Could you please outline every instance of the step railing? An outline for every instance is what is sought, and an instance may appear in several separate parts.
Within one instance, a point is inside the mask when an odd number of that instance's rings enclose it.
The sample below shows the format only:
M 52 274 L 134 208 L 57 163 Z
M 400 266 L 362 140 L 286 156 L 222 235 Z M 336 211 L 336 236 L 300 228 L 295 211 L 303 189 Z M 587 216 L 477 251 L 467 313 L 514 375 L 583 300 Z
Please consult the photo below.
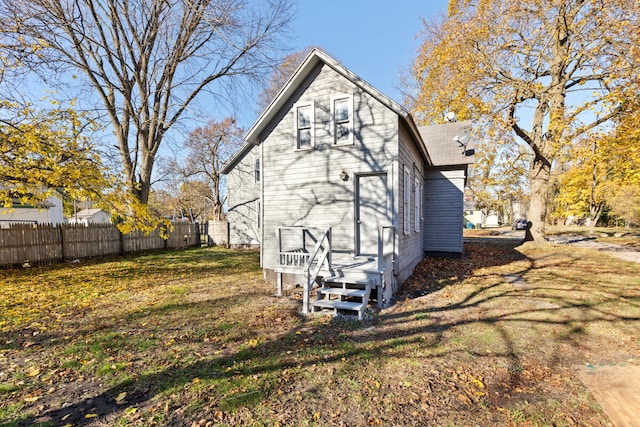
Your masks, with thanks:
M 313 245 L 317 245 L 318 239 L 313 233 L 324 232 L 324 229 L 304 227 L 302 226 L 290 226 L 286 227 L 280 227 L 276 228 L 276 236 L 278 248 L 278 264 L 281 266 L 298 268 L 302 270 L 308 262 Z
M 327 268 L 330 272 L 332 270 L 331 261 L 331 228 L 328 228 L 317 241 L 313 251 L 310 255 L 306 263 L 304 268 L 306 275 L 306 280 L 304 284 L 303 295 L 303 313 L 307 314 L 310 313 L 310 292 L 324 264 L 327 263 Z
M 389 254 L 393 255 L 394 251 L 394 246 L 393 242 L 394 238 L 394 227 L 392 225 L 388 225 L 384 226 L 378 226 L 378 237 L 377 246 L 378 250 L 377 257 L 377 271 L 382 272 L 387 266 L 386 256 Z M 388 253 L 385 252 L 385 233 L 386 229 L 390 231 L 391 239 L 391 251 Z

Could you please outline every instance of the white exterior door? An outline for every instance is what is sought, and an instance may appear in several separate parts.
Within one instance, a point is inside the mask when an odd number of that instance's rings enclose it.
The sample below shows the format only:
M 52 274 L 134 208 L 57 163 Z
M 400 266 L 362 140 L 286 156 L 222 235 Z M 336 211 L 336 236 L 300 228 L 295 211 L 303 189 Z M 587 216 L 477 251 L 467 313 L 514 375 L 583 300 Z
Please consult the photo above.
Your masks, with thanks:
M 378 252 L 378 227 L 392 224 L 391 213 L 391 190 L 387 185 L 387 173 L 378 173 L 376 174 L 356 175 L 356 188 L 357 192 L 356 197 L 355 217 L 356 221 L 356 255 L 376 256 Z

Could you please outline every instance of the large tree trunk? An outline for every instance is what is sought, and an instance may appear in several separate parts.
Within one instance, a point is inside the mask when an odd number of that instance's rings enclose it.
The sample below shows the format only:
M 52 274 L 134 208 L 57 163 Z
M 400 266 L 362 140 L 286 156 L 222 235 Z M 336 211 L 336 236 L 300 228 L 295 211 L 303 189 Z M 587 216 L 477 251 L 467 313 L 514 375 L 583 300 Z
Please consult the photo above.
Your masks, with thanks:
M 596 199 L 596 191 L 598 182 L 597 171 L 597 164 L 595 160 L 595 156 L 597 149 L 597 140 L 595 137 L 592 148 L 592 154 L 594 157 L 594 162 L 592 170 L 591 188 L 590 195 L 590 236 L 593 236 L 595 232 L 595 227 L 600 216 L 602 212 L 603 208 L 602 204 L 598 203 Z
M 551 166 L 548 161 L 538 156 L 537 155 L 532 164 L 531 175 L 531 191 L 529 209 L 529 220 L 530 224 L 525 235 L 525 240 L 529 241 L 544 242 L 545 238 L 546 212 L 549 184 Z

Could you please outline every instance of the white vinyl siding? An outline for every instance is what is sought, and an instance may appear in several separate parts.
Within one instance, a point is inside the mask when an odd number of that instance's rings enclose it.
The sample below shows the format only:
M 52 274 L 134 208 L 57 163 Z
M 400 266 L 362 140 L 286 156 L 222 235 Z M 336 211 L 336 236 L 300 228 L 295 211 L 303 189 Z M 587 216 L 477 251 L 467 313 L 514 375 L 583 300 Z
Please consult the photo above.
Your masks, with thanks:
M 260 158 L 260 147 L 254 147 L 250 153 L 227 175 L 228 194 L 227 199 L 228 208 L 227 217 L 229 224 L 229 242 L 232 246 L 239 245 L 260 245 L 261 236 L 259 225 L 260 188 L 260 184 L 255 182 L 255 160 Z
M 404 182 L 403 211 L 403 228 L 404 234 L 410 234 L 410 203 L 411 183 L 410 172 L 406 165 L 404 167 Z
M 272 238 L 277 227 L 301 226 L 323 228 L 332 227 L 332 246 L 338 253 L 355 253 L 355 238 L 354 175 L 389 171 L 390 186 L 394 161 L 397 157 L 397 115 L 327 66 L 322 66 L 315 70 L 309 80 L 268 130 L 264 132 L 262 167 L 262 184 L 264 188 L 262 204 L 262 229 L 265 236 L 263 251 L 265 268 L 272 268 L 278 263 L 276 239 Z M 360 130 L 353 134 L 354 145 L 341 145 L 336 150 L 332 133 L 331 100 L 333 94 L 353 94 L 353 104 L 360 106 L 361 110 L 353 114 L 353 127 Z M 313 150 L 297 150 L 293 147 L 292 130 L 296 125 L 295 106 L 308 104 L 311 100 L 315 106 Z M 401 193 L 399 199 L 390 198 L 390 205 L 395 199 L 400 211 L 402 202 Z M 340 177 L 344 170 L 350 178 L 345 181 Z M 401 216 L 397 223 L 401 234 L 401 229 Z M 367 157 L 363 156 L 363 152 L 369 153 Z
M 349 145 L 353 144 L 353 94 L 340 94 L 331 96 L 332 137 L 335 145 Z
M 410 205 L 421 198 L 420 194 L 416 199 L 415 184 L 415 177 L 423 177 L 423 165 L 419 150 L 416 145 L 409 127 L 400 123 L 399 129 L 399 168 L 398 185 L 399 189 L 398 196 L 399 204 L 398 230 L 399 238 L 397 266 L 398 283 L 401 283 L 409 277 L 417 264 L 423 259 L 424 255 L 422 244 L 422 234 L 424 230 L 424 222 L 420 221 L 420 232 L 414 232 L 415 224 L 415 205 Z M 410 198 L 406 207 L 407 212 L 403 211 L 403 203 L 406 192 Z
M 454 253 L 459 254 L 463 252 L 463 218 L 464 206 L 463 194 L 465 174 L 463 170 L 434 170 L 426 172 L 424 184 L 425 188 L 423 204 L 424 251 L 434 253 Z

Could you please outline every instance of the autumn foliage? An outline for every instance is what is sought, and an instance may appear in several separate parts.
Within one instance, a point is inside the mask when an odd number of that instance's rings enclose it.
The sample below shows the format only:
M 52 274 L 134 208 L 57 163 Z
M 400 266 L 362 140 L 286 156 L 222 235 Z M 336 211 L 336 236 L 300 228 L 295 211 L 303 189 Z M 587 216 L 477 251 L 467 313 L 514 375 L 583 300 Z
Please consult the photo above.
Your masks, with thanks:
M 420 89 L 408 102 L 412 107 L 419 121 L 426 124 L 441 121 L 447 111 L 454 111 L 460 119 L 471 118 L 497 136 L 507 129 L 528 146 L 533 157 L 529 174 L 531 192 L 529 219 L 533 222 L 532 235 L 537 241 L 544 238 L 549 182 L 554 162 L 581 136 L 605 129 L 603 125 L 630 110 L 627 100 L 636 96 L 639 84 L 637 51 L 639 14 L 637 2 L 629 0 L 600 1 L 596 0 L 529 0 L 518 2 L 499 0 L 451 0 L 449 7 L 449 16 L 439 21 L 424 23 L 422 45 L 412 70 Z
M 48 111 L 37 111 L 30 107 L 21 107 L 14 103 L 4 102 L 0 110 L 5 118 L 0 125 L 0 201 L 4 208 L 10 208 L 14 202 L 34 205 L 45 200 L 57 190 L 64 191 L 69 197 L 76 198 L 94 197 L 110 185 L 105 169 L 85 134 L 85 129 L 93 124 L 81 114 L 71 109 L 56 108 Z

